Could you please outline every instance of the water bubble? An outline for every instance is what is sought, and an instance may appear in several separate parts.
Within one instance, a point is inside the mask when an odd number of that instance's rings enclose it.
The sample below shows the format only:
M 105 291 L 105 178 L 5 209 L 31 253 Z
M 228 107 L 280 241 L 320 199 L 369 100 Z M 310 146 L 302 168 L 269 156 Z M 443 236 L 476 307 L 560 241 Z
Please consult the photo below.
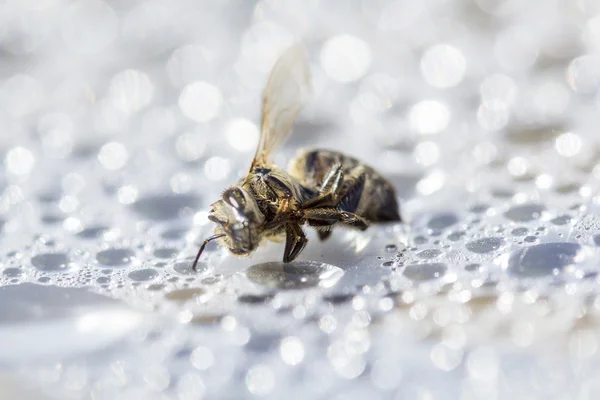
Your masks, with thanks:
M 529 228 L 522 227 L 518 227 L 520 228 L 516 228 L 511 231 L 511 234 L 515 236 L 523 236 L 527 234 L 529 230 L 527 229 Z
M 214 354 L 209 348 L 202 346 L 195 348 L 192 352 L 190 356 L 190 361 L 195 368 L 202 370 L 206 370 L 210 368 L 214 364 L 215 360 Z
M 332 304 L 337 305 L 346 303 L 352 300 L 355 296 L 355 294 L 351 293 L 334 293 L 336 294 L 331 294 L 324 296 L 323 295 L 323 300 Z
M 490 131 L 498 131 L 504 128 L 508 124 L 510 113 L 510 109 L 507 105 L 496 100 L 490 101 L 481 104 L 477 112 L 477 118 L 480 126 L 484 129 Z
M 424 259 L 431 259 L 437 257 L 443 253 L 438 249 L 425 249 L 418 253 L 417 254 L 418 257 Z
M 426 263 L 424 264 L 415 264 L 407 265 L 403 271 L 403 275 L 409 279 L 417 281 L 425 281 L 437 279 L 445 275 L 447 268 L 446 264 L 440 263 Z
M 545 207 L 539 204 L 524 204 L 511 207 L 509 210 L 504 213 L 505 217 L 515 222 L 527 222 L 535 220 L 540 218 L 542 213 L 545 209 Z
M 96 258 L 97 262 L 105 266 L 118 267 L 127 265 L 131 263 L 135 257 L 135 253 L 132 249 L 118 248 L 114 248 L 101 251 L 97 253 Z
M 415 148 L 413 153 L 416 161 L 420 164 L 425 166 L 429 166 L 435 164 L 439 158 L 440 152 L 439 146 L 435 142 L 426 141 L 418 144 Z
M 4 162 L 6 170 L 10 173 L 21 176 L 29 174 L 32 170 L 34 166 L 36 161 L 34 156 L 28 149 L 21 147 L 14 147 L 7 152 Z
M 153 255 L 158 258 L 165 259 L 169 259 L 175 257 L 179 252 L 179 250 L 175 248 L 165 247 L 166 248 L 161 248 L 154 250 Z
M 177 240 L 181 239 L 185 237 L 188 231 L 188 229 L 184 229 L 174 228 L 176 229 L 171 229 L 167 230 L 160 234 L 161 238 L 169 240 Z
M 293 366 L 300 364 L 303 361 L 305 353 L 304 349 L 304 345 L 300 339 L 296 337 L 292 336 L 288 336 L 281 341 L 279 350 L 282 360 L 287 364 Z
M 480 270 L 481 268 L 482 267 L 478 264 L 474 263 L 473 264 L 469 264 L 465 266 L 465 270 L 469 272 L 475 272 Z
M 31 262 L 34 267 L 40 270 L 45 271 L 49 271 L 54 272 L 67 270 L 70 266 L 70 260 L 67 254 L 63 253 L 43 253 L 35 256 L 31 258 Z
M 568 266 L 577 264 L 582 261 L 585 255 L 581 246 L 574 243 L 545 243 L 517 250 L 506 260 L 505 267 L 509 274 L 519 277 L 527 278 L 534 277 L 540 277 L 558 274 Z
M 109 95 L 114 105 L 119 109 L 128 114 L 133 113 L 147 106 L 151 101 L 154 91 L 153 86 L 148 76 L 144 73 L 140 71 L 130 69 L 119 73 L 112 78 L 109 89 Z
M 144 197 L 135 202 L 132 206 L 135 211 L 144 217 L 153 220 L 166 220 L 179 218 L 185 209 L 194 209 L 199 207 L 199 198 L 192 195 L 180 194 L 182 195 L 155 195 Z
M 179 274 L 184 275 L 194 276 L 207 269 L 208 265 L 204 262 L 200 261 L 197 265 L 197 269 L 195 272 L 192 267 L 194 262 L 190 260 L 181 261 L 174 263 L 173 270 Z
M 572 89 L 577 92 L 584 94 L 588 93 L 592 93 L 596 91 L 600 83 L 600 56 L 587 54 L 576 58 L 571 61 L 566 72 L 567 81 Z
M 245 294 L 238 296 L 237 301 L 241 303 L 254 305 L 263 304 L 267 303 L 273 299 L 274 295 L 269 293 L 265 294 Z
M 322 68 L 329 77 L 337 81 L 345 83 L 354 81 L 360 78 L 366 74 L 371 64 L 371 52 L 368 44 L 362 40 L 346 34 L 342 34 L 331 38 L 323 45 L 320 56 Z
M 189 118 L 198 122 L 206 122 L 212 120 L 220 113 L 223 101 L 221 91 L 215 86 L 207 82 L 199 81 L 186 85 L 182 91 L 178 101 L 179 106 L 183 114 Z
M 483 238 L 472 241 L 466 244 L 466 248 L 470 251 L 475 253 L 482 254 L 489 253 L 499 249 L 504 243 L 504 239 L 497 237 L 486 237 L 488 238 Z
M 90 227 L 78 232 L 76 236 L 85 239 L 96 239 L 102 236 L 109 228 L 105 226 L 93 226 L 95 227 Z
M 272 262 L 254 265 L 249 268 L 246 272 L 247 277 L 254 282 L 267 287 L 275 289 L 303 289 L 318 286 L 326 288 L 334 286 L 344 273 L 339 267 L 327 264 L 309 261 L 297 261 L 289 263 Z
M 234 118 L 225 125 L 225 136 L 232 147 L 239 151 L 244 152 L 254 151 L 258 143 L 259 135 L 259 129 L 254 123 L 244 118 Z
M 431 47 L 426 51 L 421 59 L 421 71 L 426 81 L 431 85 L 438 88 L 447 88 L 455 86 L 463 79 L 466 67 L 466 63 L 463 55 L 460 50 L 452 46 L 445 44 L 441 44 Z
M 185 302 L 198 297 L 202 296 L 206 294 L 206 290 L 202 288 L 187 288 L 185 289 L 180 289 L 174 290 L 166 294 L 165 297 L 166 299 L 177 302 Z
M 128 152 L 126 148 L 123 144 L 116 142 L 109 142 L 102 146 L 98 154 L 98 160 L 105 169 L 112 170 L 116 170 L 120 169 L 125 166 L 128 160 L 129 156 Z
M 128 276 L 131 279 L 135 281 L 142 282 L 150 281 L 156 279 L 159 275 L 159 274 L 156 270 L 152 269 L 139 269 L 141 270 L 136 270 L 129 273 Z
M 523 241 L 527 243 L 533 243 L 537 241 L 539 239 L 535 236 L 525 236 L 527 237 L 523 238 Z
M 457 231 L 449 234 L 447 238 L 451 241 L 458 241 L 462 239 L 466 234 L 466 232 L 462 231 Z
M 4 269 L 2 272 L 3 276 L 7 277 L 8 278 L 17 278 L 22 277 L 24 273 L 23 272 L 20 268 L 12 267 L 11 267 Z
M 271 369 L 265 365 L 259 364 L 251 367 L 246 374 L 245 381 L 249 392 L 257 396 L 265 396 L 271 393 L 275 385 L 275 377 Z
M 578 154 L 582 147 L 582 141 L 579 135 L 569 132 L 567 132 L 557 137 L 555 141 L 555 147 L 557 151 L 561 156 L 566 157 L 572 157 Z
M 409 120 L 410 129 L 415 132 L 427 135 L 441 132 L 448 126 L 450 119 L 450 112 L 444 103 L 434 100 L 425 100 L 416 104 L 410 109 L 408 118 Z

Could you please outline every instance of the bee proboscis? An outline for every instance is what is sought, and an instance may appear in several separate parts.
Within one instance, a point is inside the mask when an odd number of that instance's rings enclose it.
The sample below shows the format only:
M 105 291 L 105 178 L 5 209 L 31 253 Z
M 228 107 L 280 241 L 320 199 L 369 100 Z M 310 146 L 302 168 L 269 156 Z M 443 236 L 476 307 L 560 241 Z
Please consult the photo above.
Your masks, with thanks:
M 251 254 L 264 240 L 279 242 L 285 240 L 283 263 L 292 262 L 305 247 L 308 241 L 301 226 L 307 225 L 317 230 L 319 240 L 327 240 L 334 226 L 343 226 L 366 231 L 370 223 L 401 221 L 396 195 L 392 184 L 371 167 L 352 157 L 339 152 L 319 149 L 302 151 L 291 162 L 287 173 L 271 162 L 271 156 L 289 134 L 293 123 L 310 93 L 310 77 L 307 51 L 302 45 L 294 45 L 286 50 L 274 65 L 267 82 L 263 96 L 262 120 L 259 143 L 248 174 L 235 185 L 225 190 L 221 199 L 212 204 L 209 219 L 217 224 L 214 235 L 205 240 L 199 250 L 193 265 L 194 270 L 207 243 L 215 240 L 235 255 L 242 256 Z

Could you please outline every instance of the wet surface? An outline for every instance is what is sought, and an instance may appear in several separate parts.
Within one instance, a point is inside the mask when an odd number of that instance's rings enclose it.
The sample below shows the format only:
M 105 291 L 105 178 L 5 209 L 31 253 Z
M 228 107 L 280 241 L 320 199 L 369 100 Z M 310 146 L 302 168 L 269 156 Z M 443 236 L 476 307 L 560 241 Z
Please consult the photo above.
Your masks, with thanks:
M 0 1 L 0 114 L 2 167 L 0 171 L 0 368 L 0 397 L 15 390 L 16 383 L 54 399 L 142 399 L 146 400 L 231 399 L 596 399 L 600 358 L 600 140 L 597 133 L 600 79 L 598 9 L 592 2 L 389 1 L 331 2 L 257 1 L 232 2 L 193 0 L 119 2 Z M 336 227 L 324 243 L 306 226 L 308 245 L 293 263 L 281 263 L 284 243 L 264 243 L 249 257 L 238 258 L 211 242 L 194 271 L 191 265 L 201 242 L 216 229 L 208 217 L 211 204 L 248 172 L 261 133 L 260 100 L 270 67 L 284 48 L 300 37 L 307 43 L 313 87 L 289 139 L 269 157 L 283 169 L 301 146 L 345 151 L 373 167 L 394 186 L 404 223 L 374 224 L 364 232 Z M 285 115 L 271 122 L 283 127 Z

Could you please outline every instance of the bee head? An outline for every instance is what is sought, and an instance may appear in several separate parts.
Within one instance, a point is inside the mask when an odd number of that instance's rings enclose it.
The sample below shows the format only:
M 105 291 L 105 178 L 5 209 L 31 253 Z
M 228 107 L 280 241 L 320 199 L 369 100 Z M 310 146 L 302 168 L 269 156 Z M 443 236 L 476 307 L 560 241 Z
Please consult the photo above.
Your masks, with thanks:
M 247 191 L 240 187 L 231 187 L 223 192 L 222 199 L 212 204 L 212 209 L 208 218 L 212 221 L 219 224 L 214 233 L 226 235 L 221 238 L 221 243 L 227 247 L 231 252 L 237 255 L 247 254 L 253 251 L 258 247 L 261 237 L 261 227 L 265 220 L 264 216 L 260 210 L 256 201 L 252 195 Z

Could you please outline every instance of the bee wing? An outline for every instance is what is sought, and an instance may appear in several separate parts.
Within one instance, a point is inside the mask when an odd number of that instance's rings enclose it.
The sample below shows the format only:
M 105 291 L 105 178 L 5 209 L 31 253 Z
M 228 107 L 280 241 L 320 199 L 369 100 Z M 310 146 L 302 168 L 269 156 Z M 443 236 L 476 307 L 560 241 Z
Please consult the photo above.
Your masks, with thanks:
M 267 164 L 270 153 L 279 147 L 288 135 L 295 119 L 310 94 L 310 76 L 307 51 L 303 46 L 298 44 L 289 48 L 283 53 L 275 64 L 268 79 L 263 96 L 262 122 L 259 143 L 252 166 Z

